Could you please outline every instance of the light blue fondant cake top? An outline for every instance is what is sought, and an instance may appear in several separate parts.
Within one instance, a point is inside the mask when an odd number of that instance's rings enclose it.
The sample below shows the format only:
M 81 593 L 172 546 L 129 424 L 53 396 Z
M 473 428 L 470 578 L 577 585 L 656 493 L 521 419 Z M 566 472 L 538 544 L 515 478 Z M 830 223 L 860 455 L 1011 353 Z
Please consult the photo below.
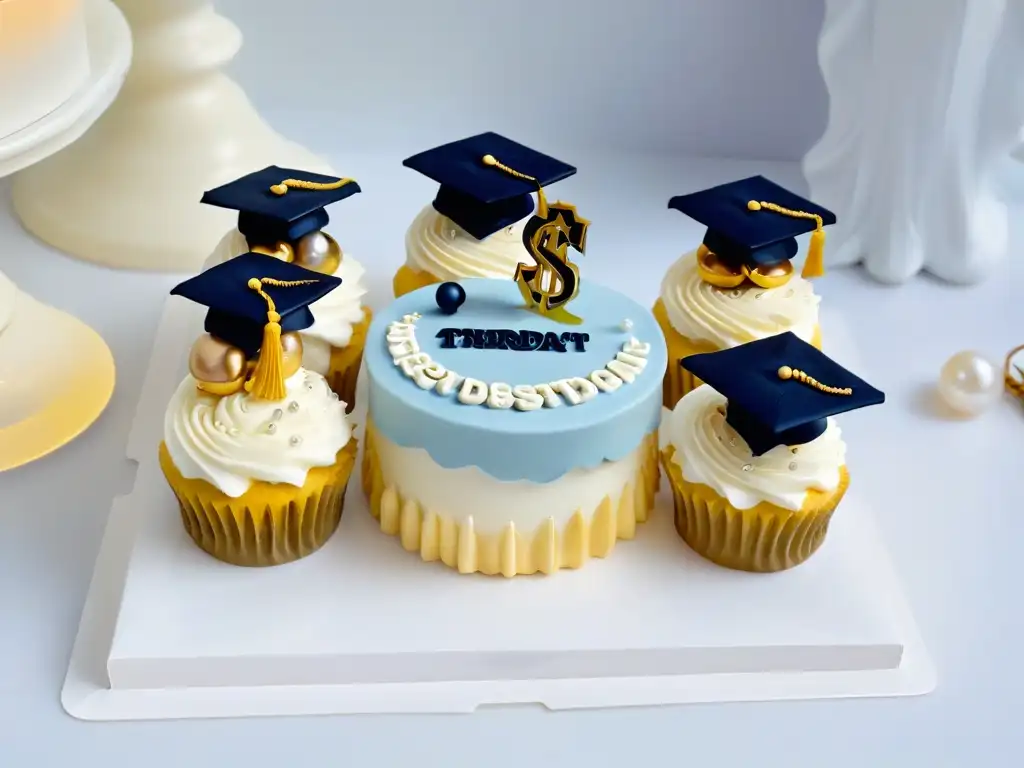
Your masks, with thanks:
M 577 468 L 592 468 L 607 460 L 620 460 L 638 448 L 643 438 L 657 428 L 661 416 L 662 382 L 668 357 L 662 333 L 650 311 L 622 294 L 592 282 L 584 282 L 568 310 L 584 319 L 582 325 L 559 324 L 525 308 L 519 289 L 513 280 L 481 279 L 461 280 L 467 298 L 455 315 L 443 315 L 435 302 L 436 285 L 423 288 L 401 297 L 373 318 L 364 354 L 370 386 L 368 399 L 371 419 L 379 432 L 399 446 L 425 449 L 435 462 L 446 468 L 474 466 L 502 481 L 550 482 Z M 414 312 L 421 315 L 414 330 L 420 349 L 445 368 L 488 384 L 537 385 L 575 377 L 587 378 L 592 371 L 603 369 L 631 338 L 650 345 L 647 365 L 632 383 L 626 383 L 613 392 L 601 392 L 585 403 L 525 411 L 459 403 L 456 391 L 447 396 L 418 387 L 395 363 L 386 341 L 388 325 Z M 577 351 L 571 341 L 566 351 L 516 351 L 508 349 L 444 348 L 437 332 L 446 328 L 464 328 L 587 334 L 584 351 Z M 623 320 L 629 320 L 632 327 L 625 331 Z

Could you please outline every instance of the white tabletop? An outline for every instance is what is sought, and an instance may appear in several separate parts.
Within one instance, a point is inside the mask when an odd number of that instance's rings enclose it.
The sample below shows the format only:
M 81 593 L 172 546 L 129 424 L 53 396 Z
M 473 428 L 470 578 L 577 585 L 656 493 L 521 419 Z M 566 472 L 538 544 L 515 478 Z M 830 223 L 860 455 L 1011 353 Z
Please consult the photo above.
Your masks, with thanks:
M 1019 299 L 1024 262 L 1018 257 L 984 284 L 970 289 L 946 287 L 923 278 L 897 289 L 872 284 L 858 271 L 836 271 L 817 285 L 830 309 L 842 313 L 858 339 L 866 377 L 888 393 L 888 404 L 844 419 L 856 482 L 864 495 L 877 499 L 882 530 L 939 673 L 938 692 L 923 698 L 681 707 L 551 714 L 538 708 L 492 709 L 469 716 L 379 717 L 91 724 L 74 721 L 60 709 L 58 696 L 111 498 L 130 489 L 135 468 L 122 456 L 161 307 L 177 276 L 113 273 L 55 254 L 23 233 L 8 212 L 0 212 L 0 268 L 31 295 L 82 317 L 105 337 L 118 361 L 118 386 L 108 411 L 85 435 L 53 456 L 0 476 L 0 765 L 20 768 L 105 759 L 106 765 L 196 766 L 412 765 L 422 754 L 430 764 L 478 766 L 676 764 L 683 760 L 731 766 L 1002 766 L 1019 760 L 1020 739 L 1014 701 L 1022 688 L 1020 587 L 1024 522 L 1013 494 L 1011 470 L 1020 471 L 1024 410 L 1009 400 L 976 421 L 950 423 L 933 416 L 924 397 L 944 360 L 959 349 L 976 348 L 997 359 L 1024 339 L 1024 310 Z M 557 189 L 595 221 L 585 263 L 591 279 L 614 284 L 616 269 L 642 270 L 650 278 L 638 300 L 653 301 L 663 269 L 701 236 L 695 225 L 664 207 L 669 196 L 758 171 L 803 188 L 793 165 L 630 157 L 574 157 L 583 172 Z M 336 168 L 359 179 L 366 193 L 334 208 L 332 232 L 371 272 L 371 302 L 379 306 L 387 299 L 392 274 L 403 257 L 403 228 L 433 192 L 429 184 L 399 166 L 400 150 L 390 156 L 345 154 L 324 147 Z M 1008 181 L 1024 201 L 1023 167 L 1008 171 Z M 7 203 L 10 188 L 0 186 L 0 200 Z

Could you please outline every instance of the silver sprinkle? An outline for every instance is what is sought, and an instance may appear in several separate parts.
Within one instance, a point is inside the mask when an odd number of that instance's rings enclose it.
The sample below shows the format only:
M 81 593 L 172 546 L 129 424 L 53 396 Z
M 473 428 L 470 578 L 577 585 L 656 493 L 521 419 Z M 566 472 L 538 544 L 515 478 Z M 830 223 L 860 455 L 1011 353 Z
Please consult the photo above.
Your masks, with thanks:
M 271 417 L 273 421 L 277 421 L 281 419 L 284 413 L 282 409 L 279 408 L 274 410 Z
M 290 445 L 294 446 L 298 446 L 302 441 L 302 436 L 298 435 L 291 436 L 289 441 Z
M 272 435 L 276 433 L 277 429 L 277 425 L 275 423 L 271 423 L 267 425 L 266 430 L 267 433 Z
M 795 455 L 796 454 L 798 453 L 798 448 L 796 447 L 792 447 L 791 449 L 791 453 Z
M 756 299 L 760 299 L 763 297 L 764 293 L 763 290 L 762 292 L 758 292 L 756 293 L 754 298 Z
M 306 383 L 306 389 L 311 392 L 314 388 L 314 384 L 312 382 L 308 381 Z
M 733 289 L 730 294 L 732 298 L 738 298 L 742 296 L 743 295 L 743 291 L 742 290 L 737 288 L 738 289 Z
M 730 439 L 729 444 L 734 447 L 737 445 L 737 437 L 736 439 L 735 437 Z
M 295 401 L 291 401 L 288 406 L 288 411 L 294 413 L 299 411 L 300 407 L 299 403 Z
M 794 471 L 796 470 L 798 466 L 796 462 L 792 462 L 787 466 L 789 466 L 789 470 Z
M 214 425 L 216 430 L 220 431 L 224 431 L 225 430 L 225 426 L 222 422 L 218 421 L 215 421 Z
M 745 464 L 741 469 L 745 472 L 749 472 L 753 470 L 753 465 L 751 464 Z
M 457 236 L 457 234 L 456 230 L 452 229 L 450 229 L 448 235 L 450 240 L 455 240 Z

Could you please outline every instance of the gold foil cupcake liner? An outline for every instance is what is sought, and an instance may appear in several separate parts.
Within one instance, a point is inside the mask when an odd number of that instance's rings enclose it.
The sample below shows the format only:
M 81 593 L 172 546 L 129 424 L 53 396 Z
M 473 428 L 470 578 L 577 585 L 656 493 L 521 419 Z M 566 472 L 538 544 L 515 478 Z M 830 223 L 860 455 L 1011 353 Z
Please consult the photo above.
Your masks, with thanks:
M 354 437 L 338 453 L 334 465 L 311 469 L 302 488 L 282 484 L 256 483 L 241 497 L 230 498 L 205 480 L 184 478 L 174 464 L 164 442 L 159 446 L 159 461 L 165 476 L 178 501 L 185 530 L 200 548 L 218 560 L 238 566 L 261 567 L 278 565 L 304 558 L 317 550 L 336 532 L 343 510 L 346 487 L 355 462 L 357 442 Z
M 420 288 L 439 283 L 444 281 L 428 272 L 417 270 L 407 264 L 403 264 L 393 278 L 393 292 L 396 299 Z
M 363 488 L 369 498 L 369 507 L 384 533 L 397 537 L 408 552 L 418 552 L 424 561 L 439 561 L 460 572 L 510 577 L 536 573 L 551 574 L 562 568 L 579 569 L 592 557 L 603 558 L 610 554 L 619 539 L 633 539 L 637 524 L 647 520 L 653 508 L 658 486 L 658 453 L 656 432 L 649 435 L 641 442 L 642 457 L 636 477 L 623 490 L 617 499 L 605 497 L 595 510 L 578 510 L 560 530 L 551 517 L 534 531 L 520 530 L 511 520 L 500 533 L 486 534 L 475 531 L 472 517 L 460 522 L 441 510 L 426 510 L 417 499 L 402 497 L 396 488 L 384 482 L 375 444 L 375 433 L 372 423 L 367 423 L 362 467 Z
M 669 363 L 665 374 L 663 388 L 663 406 L 672 410 L 680 399 L 694 389 L 702 385 L 702 381 L 683 368 L 678 361 L 690 355 L 720 351 L 720 347 L 704 340 L 693 340 L 679 333 L 671 324 L 662 300 L 658 299 L 652 308 L 652 312 L 662 330 L 666 341 Z M 820 350 L 822 342 L 820 326 L 816 326 L 811 344 Z
M 353 326 L 351 338 L 348 345 L 342 348 L 332 348 L 329 369 L 326 379 L 329 386 L 346 405 L 346 413 L 352 413 L 355 405 L 357 383 L 366 342 L 367 332 L 372 319 L 372 311 L 368 308 L 364 308 L 364 319 Z
M 673 497 L 675 526 L 678 533 L 693 551 L 712 562 L 730 569 L 765 573 L 786 570 L 806 561 L 823 544 L 831 517 L 848 488 L 849 475 L 845 466 L 840 469 L 840 485 L 831 493 L 809 491 L 807 500 L 798 512 L 763 502 L 750 509 L 739 510 L 707 486 L 686 481 L 678 464 L 673 461 L 674 448 L 670 445 L 662 454 L 662 463 L 670 483 Z

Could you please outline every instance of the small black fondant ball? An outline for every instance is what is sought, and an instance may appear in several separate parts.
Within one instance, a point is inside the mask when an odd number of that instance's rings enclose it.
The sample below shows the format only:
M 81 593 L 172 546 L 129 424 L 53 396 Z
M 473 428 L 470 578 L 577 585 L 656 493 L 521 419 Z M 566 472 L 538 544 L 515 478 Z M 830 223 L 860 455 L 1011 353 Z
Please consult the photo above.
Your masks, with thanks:
M 464 289 L 458 282 L 446 282 L 440 284 L 436 292 L 436 302 L 438 307 L 443 314 L 450 315 L 454 315 L 466 300 L 466 294 Z

